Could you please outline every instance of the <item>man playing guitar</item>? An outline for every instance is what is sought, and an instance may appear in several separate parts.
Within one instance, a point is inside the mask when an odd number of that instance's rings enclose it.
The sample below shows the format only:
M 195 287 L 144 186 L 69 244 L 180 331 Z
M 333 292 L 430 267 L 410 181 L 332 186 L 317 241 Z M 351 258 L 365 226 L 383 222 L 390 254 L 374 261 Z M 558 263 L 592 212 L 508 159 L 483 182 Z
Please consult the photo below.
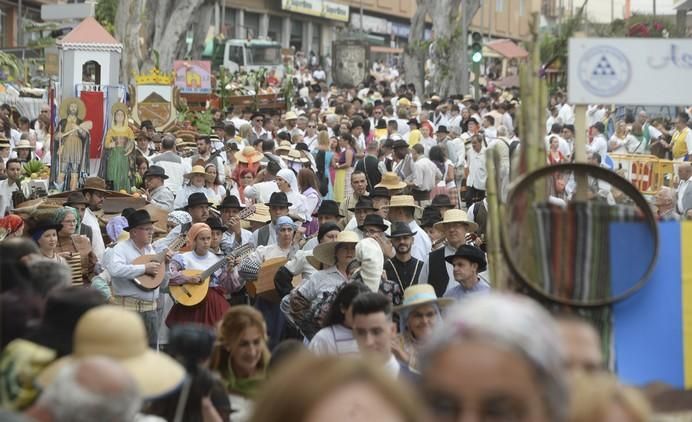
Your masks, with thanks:
M 142 265 L 132 265 L 133 261 L 143 255 L 156 254 L 151 244 L 154 231 L 153 222 L 147 210 L 138 210 L 127 216 L 128 227 L 123 230 L 128 231 L 130 236 L 128 240 L 119 242 L 112 248 L 108 249 L 104 256 L 103 263 L 105 268 L 112 277 L 112 296 L 111 303 L 139 313 L 144 321 L 147 332 L 149 345 L 153 348 L 157 347 L 160 322 L 157 310 L 157 300 L 159 296 L 161 287 L 165 287 L 168 281 L 165 277 L 161 286 L 147 292 L 136 286 L 134 279 L 145 274 L 154 276 L 160 271 L 165 271 L 166 263 L 152 262 Z

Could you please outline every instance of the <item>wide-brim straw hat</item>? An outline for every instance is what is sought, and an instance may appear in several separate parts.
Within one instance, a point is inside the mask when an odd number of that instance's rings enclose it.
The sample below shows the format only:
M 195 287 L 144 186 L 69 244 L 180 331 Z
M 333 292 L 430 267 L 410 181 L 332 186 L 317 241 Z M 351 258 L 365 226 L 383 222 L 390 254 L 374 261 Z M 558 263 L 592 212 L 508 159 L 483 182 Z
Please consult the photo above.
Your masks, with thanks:
M 260 223 L 267 223 L 271 220 L 271 216 L 269 212 L 269 207 L 260 203 L 256 203 L 258 204 L 254 204 L 255 212 L 243 220 L 248 221 Z
M 352 231 L 341 231 L 338 235 L 335 241 L 328 242 L 317 245 L 313 250 L 313 257 L 322 263 L 328 266 L 333 266 L 336 262 L 335 251 L 337 246 L 341 244 L 357 244 L 360 240 L 357 234 Z
M 213 175 L 207 174 L 204 167 L 200 165 L 196 165 L 194 166 L 193 166 L 190 172 L 185 174 L 184 173 L 184 178 L 188 179 L 195 175 L 200 175 L 204 176 L 207 182 L 211 182 L 215 181 Z
M 393 308 L 394 311 L 398 312 L 405 309 L 409 309 L 428 304 L 437 304 L 441 306 L 445 306 L 454 303 L 454 299 L 450 298 L 438 298 L 432 285 L 428 284 L 416 284 L 406 288 L 404 291 L 404 296 L 402 304 Z
M 293 149 L 291 149 L 284 155 L 281 157 L 286 161 L 290 162 L 305 163 L 309 163 L 310 161 L 301 151 Z
M 469 231 L 475 231 L 479 228 L 478 224 L 472 221 L 468 218 L 468 214 L 464 211 L 459 209 L 451 209 L 446 211 L 443 216 L 443 220 L 434 224 L 433 227 L 439 230 L 444 230 L 444 225 L 450 223 L 459 223 L 467 225 L 469 227 Z
M 33 146 L 32 148 L 30 141 L 26 139 L 21 139 L 16 145 L 14 149 L 17 150 L 22 149 L 26 149 L 31 150 L 35 148 Z
M 245 146 L 242 150 L 237 152 L 234 154 L 237 161 L 244 163 L 248 163 L 250 164 L 258 162 L 265 156 L 259 152 L 254 148 L 250 146 Z
M 181 138 L 183 141 L 194 144 L 196 145 L 195 141 L 197 137 L 198 133 L 198 132 L 192 130 L 186 129 L 180 129 L 175 132 L 176 139 L 177 138 Z
M 391 197 L 389 208 L 403 208 L 407 207 L 417 209 L 421 208 L 415 204 L 414 197 L 410 195 L 395 195 Z
M 282 155 L 281 153 L 287 153 L 292 150 L 292 145 L 290 141 L 285 140 L 280 142 L 279 146 L 275 150 L 277 154 Z
M 157 397 L 170 393 L 179 387 L 185 378 L 185 368 L 174 359 L 163 353 L 158 353 L 148 347 L 146 331 L 141 317 L 136 313 L 117 306 L 103 305 L 90 310 L 83 315 L 75 328 L 72 354 L 56 360 L 40 373 L 36 379 L 37 384 L 44 388 L 53 382 L 61 369 L 67 365 L 85 357 L 100 355 L 114 359 L 133 377 L 142 396 L 148 399 Z
M 396 190 L 405 188 L 407 186 L 405 182 L 402 181 L 396 173 L 392 172 L 385 172 L 381 179 L 380 183 L 374 187 L 384 187 L 391 190 Z

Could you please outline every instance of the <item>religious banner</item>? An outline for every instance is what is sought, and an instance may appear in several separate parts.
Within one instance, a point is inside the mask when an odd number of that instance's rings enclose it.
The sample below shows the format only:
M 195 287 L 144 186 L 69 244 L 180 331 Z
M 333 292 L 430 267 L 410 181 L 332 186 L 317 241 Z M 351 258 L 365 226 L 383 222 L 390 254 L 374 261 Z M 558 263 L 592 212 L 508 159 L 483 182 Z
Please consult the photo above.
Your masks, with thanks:
M 90 132 L 90 138 L 89 159 L 98 159 L 101 155 L 103 134 L 104 132 L 104 93 L 100 91 L 81 91 L 80 96 L 86 107 L 86 120 L 93 122 Z
M 184 94 L 208 94 L 212 92 L 211 79 L 211 61 L 174 61 L 175 86 L 179 88 L 180 92 Z
M 93 127 L 93 121 L 86 120 L 87 110 L 84 102 L 78 98 L 71 97 L 63 99 L 60 105 L 58 123 L 56 127 L 54 140 L 51 146 L 51 164 L 50 187 L 63 191 L 70 191 L 79 189 L 89 175 L 90 133 Z
M 175 123 L 176 115 L 176 110 L 175 105 L 177 100 L 178 88 L 174 86 L 174 75 L 163 73 L 154 67 L 148 74 L 140 74 L 135 77 L 136 86 L 132 87 L 130 91 L 131 103 L 134 104 L 132 110 L 132 118 L 138 124 L 146 120 L 151 121 L 156 131 L 163 132 Z

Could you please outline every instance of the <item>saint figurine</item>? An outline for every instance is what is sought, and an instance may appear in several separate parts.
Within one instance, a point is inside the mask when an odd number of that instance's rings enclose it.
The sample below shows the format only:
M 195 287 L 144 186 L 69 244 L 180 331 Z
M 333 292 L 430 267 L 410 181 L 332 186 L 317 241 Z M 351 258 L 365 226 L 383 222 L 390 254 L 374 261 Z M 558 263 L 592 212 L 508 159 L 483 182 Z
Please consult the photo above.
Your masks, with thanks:
M 90 136 L 89 131 L 92 127 L 92 122 L 83 120 L 86 113 L 86 108 L 84 104 L 79 98 L 71 97 L 63 100 L 60 106 L 60 115 L 61 119 L 58 124 L 55 139 L 58 141 L 53 143 L 52 148 L 53 159 L 51 181 L 64 191 L 78 189 L 89 174 L 89 150 Z
M 99 176 L 108 181 L 112 182 L 113 190 L 131 192 L 131 188 L 135 185 L 136 168 L 134 151 L 135 147 L 133 130 L 128 126 L 128 110 L 126 105 L 122 103 L 115 103 L 112 108 L 112 116 L 109 128 L 104 139 L 101 163 L 99 172 Z

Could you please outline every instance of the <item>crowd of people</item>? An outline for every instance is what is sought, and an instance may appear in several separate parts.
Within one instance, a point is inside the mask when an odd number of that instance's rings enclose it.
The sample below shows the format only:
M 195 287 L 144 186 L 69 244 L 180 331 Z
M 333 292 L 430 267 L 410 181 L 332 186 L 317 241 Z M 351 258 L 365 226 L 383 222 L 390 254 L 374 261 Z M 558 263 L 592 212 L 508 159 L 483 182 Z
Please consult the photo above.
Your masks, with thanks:
M 132 128 L 138 194 L 153 208 L 104 210 L 104 203 L 118 191 L 108 173 L 89 177 L 80 188 L 66 193 L 57 205 L 35 207 L 28 213 L 18 205 L 32 193 L 22 191 L 22 165 L 34 156 L 43 160 L 51 140 L 43 122 L 17 118 L 10 107 L 0 106 L 0 170 L 0 234 L 2 338 L 0 360 L 0 403 L 8 420 L 65 421 L 107 420 L 232 421 L 315 420 L 341 416 L 350 420 L 648 421 L 652 409 L 640 391 L 621 385 L 605 363 L 600 337 L 588 323 L 572 315 L 553 316 L 529 298 L 494 291 L 487 269 L 486 149 L 499 151 L 499 196 L 505 198 L 519 145 L 517 113 L 521 103 L 516 90 L 495 90 L 477 101 L 470 96 L 419 98 L 412 85 L 370 84 L 359 89 L 338 89 L 321 82 L 301 88 L 294 109 L 280 112 L 245 109 L 214 110 L 213 133 L 198 133 L 190 125 L 158 134 L 150 121 Z M 610 152 L 647 153 L 662 145 L 678 160 L 689 158 L 692 146 L 687 114 L 681 111 L 671 135 L 649 123 L 646 115 L 616 123 L 608 141 L 607 109 L 589 108 L 593 138 L 587 148 L 598 165 Z M 546 155 L 549 165 L 573 160 L 574 110 L 557 94 L 546 127 Z M 690 213 L 692 167 L 680 161 L 677 186 L 662 189 L 655 202 L 660 214 Z

